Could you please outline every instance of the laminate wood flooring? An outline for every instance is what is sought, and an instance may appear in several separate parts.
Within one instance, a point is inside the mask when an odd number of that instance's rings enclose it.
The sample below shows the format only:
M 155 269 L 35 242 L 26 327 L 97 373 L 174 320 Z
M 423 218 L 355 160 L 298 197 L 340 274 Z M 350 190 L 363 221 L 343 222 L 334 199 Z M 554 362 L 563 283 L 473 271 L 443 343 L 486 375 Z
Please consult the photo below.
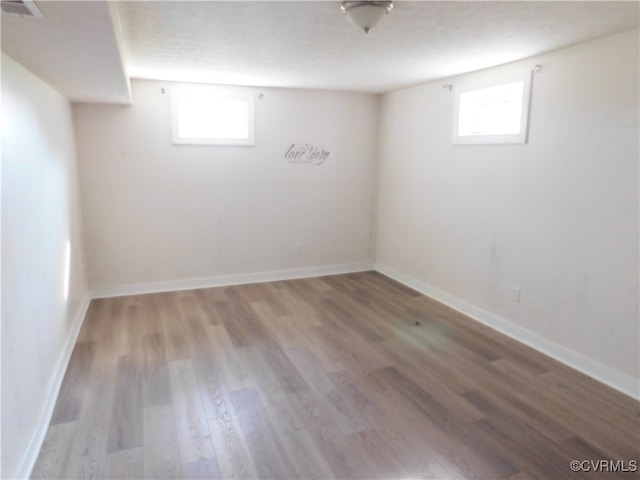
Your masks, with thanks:
M 328 478 L 357 479 L 640 478 L 634 468 L 640 460 L 640 403 L 379 274 L 368 272 L 317 278 L 93 300 L 73 352 L 45 440 L 32 475 L 36 478 L 210 479 L 215 478 L 313 479 Z M 579 460 L 584 471 L 572 472 L 570 461 Z

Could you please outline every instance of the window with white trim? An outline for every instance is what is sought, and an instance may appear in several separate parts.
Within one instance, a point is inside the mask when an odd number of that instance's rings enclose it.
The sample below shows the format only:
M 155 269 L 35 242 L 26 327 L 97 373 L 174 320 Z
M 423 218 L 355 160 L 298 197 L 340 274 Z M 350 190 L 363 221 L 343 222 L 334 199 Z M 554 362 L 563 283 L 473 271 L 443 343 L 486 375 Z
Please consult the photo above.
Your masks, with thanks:
M 519 76 L 507 78 L 501 81 L 469 83 L 455 86 L 453 137 L 453 144 L 493 144 L 526 143 L 528 130 L 528 112 L 531 80 L 531 76 L 528 72 Z
M 178 89 L 171 91 L 171 109 L 173 144 L 221 145 L 255 145 L 254 122 L 254 100 L 252 96 L 237 96 L 223 95 L 211 89 L 203 87 L 186 90 Z

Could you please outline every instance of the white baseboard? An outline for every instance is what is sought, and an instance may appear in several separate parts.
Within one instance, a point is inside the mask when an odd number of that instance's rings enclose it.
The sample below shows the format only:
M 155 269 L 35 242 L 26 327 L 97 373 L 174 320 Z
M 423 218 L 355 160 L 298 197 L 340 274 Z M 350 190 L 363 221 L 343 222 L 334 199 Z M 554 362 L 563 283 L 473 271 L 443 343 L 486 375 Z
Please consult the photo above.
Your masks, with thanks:
M 91 298 L 103 298 L 129 295 L 175 291 L 254 283 L 284 280 L 369 271 L 374 269 L 374 263 L 357 263 L 351 264 L 335 265 L 254 273 L 229 275 L 201 278 L 125 285 L 92 289 Z
M 54 377 L 48 387 L 46 400 L 35 428 L 17 470 L 15 478 L 20 479 L 30 478 L 49 426 L 58 396 L 70 359 L 91 300 L 90 295 L 86 293 L 76 313 L 70 334 L 68 338 L 54 370 Z
M 480 322 L 565 364 L 635 399 L 640 399 L 640 381 L 611 368 L 568 348 L 553 342 L 533 332 L 439 289 L 431 285 L 424 283 L 381 264 L 376 264 L 375 270 L 384 275 L 391 278 Z

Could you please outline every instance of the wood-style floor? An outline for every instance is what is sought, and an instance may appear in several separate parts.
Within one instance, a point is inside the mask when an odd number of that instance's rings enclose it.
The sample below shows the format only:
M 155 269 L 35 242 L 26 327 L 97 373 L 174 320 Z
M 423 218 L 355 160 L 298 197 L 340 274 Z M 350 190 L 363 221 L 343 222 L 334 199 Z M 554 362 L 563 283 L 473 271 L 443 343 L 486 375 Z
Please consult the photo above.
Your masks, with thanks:
M 570 461 L 612 460 L 607 469 L 629 470 L 640 460 L 639 403 L 381 275 L 366 273 L 96 300 L 92 301 L 70 362 L 47 435 L 33 473 L 33 478 L 243 478 L 292 479 L 331 478 L 356 479 L 638 478 L 637 473 L 571 472 Z

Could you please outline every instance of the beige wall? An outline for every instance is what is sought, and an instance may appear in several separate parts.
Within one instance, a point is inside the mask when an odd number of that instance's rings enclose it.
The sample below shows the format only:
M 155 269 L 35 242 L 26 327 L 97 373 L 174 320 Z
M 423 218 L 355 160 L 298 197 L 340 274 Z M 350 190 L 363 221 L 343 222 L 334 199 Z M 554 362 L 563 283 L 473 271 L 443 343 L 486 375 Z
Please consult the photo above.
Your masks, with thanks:
M 192 146 L 171 144 L 169 96 L 160 92 L 163 87 L 169 89 L 177 84 L 138 80 L 132 82 L 133 107 L 80 104 L 73 106 L 80 166 L 90 285 L 95 289 L 110 293 L 135 285 L 145 289 L 197 279 L 213 279 L 225 276 L 373 262 L 372 223 L 377 183 L 377 140 L 378 96 L 363 94 L 262 88 L 220 87 L 221 92 L 248 94 L 256 96 L 256 147 Z M 283 157 L 292 144 L 314 144 L 330 152 L 329 158 L 320 165 L 290 163 Z
M 21 478 L 27 475 L 39 448 L 56 395 L 88 301 L 84 268 L 73 127 L 69 102 L 43 82 L 3 54 L 2 61 L 2 370 L 2 478 Z M 68 240 L 70 244 L 70 282 L 66 299 L 65 294 L 66 246 Z
M 637 396 L 639 369 L 639 239 L 638 30 L 568 48 L 506 66 L 393 92 L 383 97 L 381 109 L 381 136 L 378 245 L 377 261 L 383 270 L 413 284 L 460 309 Z M 529 142 L 525 145 L 451 146 L 452 95 L 443 85 L 475 77 L 497 78 L 500 73 L 514 68 L 529 69 L 539 63 L 543 70 L 533 78 Z M 519 303 L 514 300 L 513 287 L 522 289 Z

